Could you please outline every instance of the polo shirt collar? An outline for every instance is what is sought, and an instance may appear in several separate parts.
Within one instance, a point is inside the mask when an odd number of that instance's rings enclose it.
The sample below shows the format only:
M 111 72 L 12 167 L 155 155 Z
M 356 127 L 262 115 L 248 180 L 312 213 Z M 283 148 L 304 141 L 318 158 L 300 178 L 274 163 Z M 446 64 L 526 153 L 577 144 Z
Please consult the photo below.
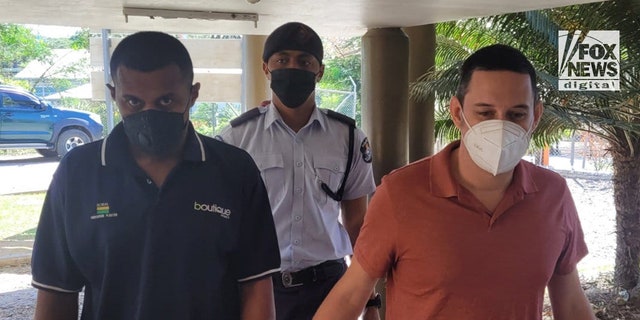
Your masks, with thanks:
M 431 193 L 435 196 L 446 198 L 447 197 L 458 197 L 458 192 L 459 184 L 454 178 L 452 174 L 451 157 L 453 150 L 460 147 L 460 140 L 451 143 L 442 150 L 432 157 L 432 163 L 429 168 L 430 184 Z M 515 166 L 513 180 L 507 191 L 520 189 L 525 194 L 533 193 L 539 191 L 532 176 L 532 166 L 528 166 L 522 163 L 523 160 Z
M 460 141 L 454 141 L 448 145 L 442 150 L 433 156 L 431 165 L 429 167 L 430 186 L 431 193 L 435 196 L 442 197 L 444 198 L 457 196 L 458 192 L 458 184 L 455 180 L 451 172 L 451 156 L 453 151 L 460 146 Z
M 267 129 L 277 121 L 278 121 L 284 125 L 286 125 L 276 107 L 273 102 L 266 106 L 267 109 L 265 113 L 265 124 L 264 128 Z M 323 130 L 326 129 L 326 122 L 325 117 L 321 115 L 320 109 L 316 106 L 313 110 L 308 122 L 305 127 L 317 120 Z
M 529 165 L 525 165 L 523 162 L 526 160 L 522 160 L 515 167 L 512 185 L 517 186 L 521 186 L 522 190 L 525 194 L 534 193 L 538 191 L 538 188 L 533 177 L 533 168 L 535 168 L 534 164 Z
M 135 162 L 131 153 L 128 147 L 128 140 L 122 122 L 114 127 L 112 131 L 103 141 L 101 147 L 101 162 L 102 166 L 112 165 L 123 166 L 129 163 Z M 194 162 L 202 162 L 206 161 L 206 154 L 203 142 L 201 138 L 195 131 L 191 122 L 189 121 L 187 131 L 187 138 L 183 155 L 183 160 Z

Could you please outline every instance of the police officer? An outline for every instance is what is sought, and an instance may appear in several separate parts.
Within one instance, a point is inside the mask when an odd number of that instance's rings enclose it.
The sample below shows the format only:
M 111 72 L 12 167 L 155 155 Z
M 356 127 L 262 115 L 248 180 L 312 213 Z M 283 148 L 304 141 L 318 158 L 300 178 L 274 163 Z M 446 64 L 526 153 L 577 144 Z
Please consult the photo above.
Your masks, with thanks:
M 345 271 L 344 257 L 351 254 L 362 224 L 367 204 L 367 196 L 375 190 L 371 164 L 372 159 L 368 141 L 363 132 L 355 127 L 355 121 L 347 116 L 315 107 L 315 85 L 323 76 L 323 46 L 317 33 L 306 25 L 292 21 L 281 26 L 268 36 L 263 51 L 263 71 L 271 82 L 272 102 L 250 110 L 232 121 L 230 126 L 222 131 L 218 139 L 247 150 L 258 165 L 267 189 L 275 221 L 281 257 L 281 272 L 273 276 L 277 319 L 311 319 L 321 302 Z M 378 317 L 376 307 L 371 307 L 364 317 L 371 319 Z

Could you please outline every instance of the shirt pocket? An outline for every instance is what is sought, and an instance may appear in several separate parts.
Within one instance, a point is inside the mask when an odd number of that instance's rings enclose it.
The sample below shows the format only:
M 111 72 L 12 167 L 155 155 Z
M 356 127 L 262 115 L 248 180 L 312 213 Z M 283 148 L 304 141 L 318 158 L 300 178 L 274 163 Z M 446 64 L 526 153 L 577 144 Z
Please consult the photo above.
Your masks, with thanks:
M 321 157 L 315 156 L 313 165 L 316 175 L 320 181 L 328 185 L 330 190 L 337 193 L 345 171 L 346 163 L 346 159 L 338 157 Z M 327 202 L 329 198 L 325 191 L 324 192 L 318 184 L 319 192 L 314 192 L 320 204 L 323 204 Z
M 281 198 L 286 194 L 284 180 L 284 162 L 281 154 L 264 154 L 260 155 L 257 155 L 253 158 L 256 164 L 261 173 L 262 178 L 266 187 L 269 197 L 271 201 L 272 207 L 276 200 Z

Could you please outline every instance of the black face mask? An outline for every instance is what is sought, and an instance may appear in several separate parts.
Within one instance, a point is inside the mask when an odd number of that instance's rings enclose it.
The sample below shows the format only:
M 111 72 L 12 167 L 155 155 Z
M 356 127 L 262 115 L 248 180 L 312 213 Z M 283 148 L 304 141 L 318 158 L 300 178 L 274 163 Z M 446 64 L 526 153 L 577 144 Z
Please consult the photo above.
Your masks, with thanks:
M 188 124 L 184 120 L 184 113 L 159 111 L 150 109 L 132 114 L 123 119 L 123 124 L 125 132 L 130 142 L 140 148 L 144 153 L 158 157 L 163 157 L 177 151 L 181 141 L 183 132 Z
M 302 105 L 315 89 L 316 81 L 316 74 L 310 71 L 291 68 L 285 69 L 278 69 L 271 71 L 271 88 L 285 106 L 292 108 L 296 108 Z

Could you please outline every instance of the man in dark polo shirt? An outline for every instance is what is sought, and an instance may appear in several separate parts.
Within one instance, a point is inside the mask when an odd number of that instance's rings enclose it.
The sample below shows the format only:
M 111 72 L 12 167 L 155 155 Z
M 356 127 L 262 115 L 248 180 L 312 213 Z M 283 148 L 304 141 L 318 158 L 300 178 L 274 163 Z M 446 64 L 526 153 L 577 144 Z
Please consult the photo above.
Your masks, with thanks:
M 107 138 L 75 149 L 63 158 L 48 191 L 37 232 L 32 261 L 33 284 L 38 290 L 35 319 L 78 319 L 78 292 L 85 290 L 81 319 L 274 319 L 274 308 L 271 275 L 279 270 L 280 260 L 276 234 L 266 191 L 257 168 L 249 155 L 242 150 L 196 133 L 189 121 L 189 109 L 198 97 L 200 83 L 193 84 L 193 66 L 186 48 L 174 37 L 158 32 L 140 32 L 123 39 L 113 53 L 110 67 L 114 85 L 108 86 L 123 118 Z

